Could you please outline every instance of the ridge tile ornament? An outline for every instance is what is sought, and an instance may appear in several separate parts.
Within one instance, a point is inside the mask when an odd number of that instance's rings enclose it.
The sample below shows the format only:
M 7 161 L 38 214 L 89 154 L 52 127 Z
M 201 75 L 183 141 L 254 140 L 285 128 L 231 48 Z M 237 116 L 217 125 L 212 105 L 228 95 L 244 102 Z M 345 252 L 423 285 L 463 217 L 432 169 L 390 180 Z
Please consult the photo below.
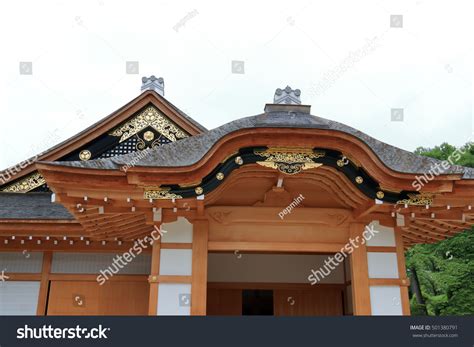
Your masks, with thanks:
M 408 194 L 409 199 L 405 199 L 397 201 L 397 204 L 405 205 L 418 206 L 429 206 L 433 204 L 433 195 L 431 194 L 421 193 L 423 194 Z
M 110 135 L 120 137 L 120 143 L 126 140 L 148 127 L 151 127 L 173 142 L 189 136 L 177 126 L 157 111 L 153 106 L 148 107 L 142 112 L 125 123 L 119 126 L 110 132 Z
M 275 147 L 273 148 L 269 148 L 265 150 L 255 150 L 253 154 L 266 158 L 264 161 L 257 161 L 256 163 L 262 166 L 276 169 L 282 173 L 289 175 L 293 175 L 305 170 L 322 166 L 323 164 L 314 162 L 313 159 L 321 158 L 325 156 L 325 152 L 321 151 L 313 151 L 312 149 L 300 148 L 285 148 Z
M 170 188 L 146 188 L 144 192 L 144 198 L 147 199 L 157 200 L 176 199 L 182 199 L 182 196 L 177 194 L 173 193 L 170 192 Z
M 301 91 L 298 89 L 293 90 L 290 86 L 287 86 L 284 90 L 280 89 L 281 88 L 276 89 L 274 97 L 274 104 L 293 104 L 300 105 L 301 103 L 300 94 L 301 96 Z
M 153 75 L 149 77 L 144 77 L 142 78 L 142 82 L 141 91 L 143 92 L 147 90 L 151 90 L 157 92 L 159 95 L 164 96 L 164 79 L 161 77 L 158 78 Z

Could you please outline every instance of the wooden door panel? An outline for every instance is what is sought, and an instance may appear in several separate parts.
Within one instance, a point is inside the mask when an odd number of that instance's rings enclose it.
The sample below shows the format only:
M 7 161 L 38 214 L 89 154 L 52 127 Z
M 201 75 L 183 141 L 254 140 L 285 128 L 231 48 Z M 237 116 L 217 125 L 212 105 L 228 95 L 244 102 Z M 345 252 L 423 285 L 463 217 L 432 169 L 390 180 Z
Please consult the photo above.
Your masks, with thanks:
M 207 295 L 207 315 L 236 316 L 242 315 L 242 289 L 226 289 L 208 288 Z
M 148 282 L 128 281 L 110 281 L 101 286 L 95 281 L 51 281 L 49 294 L 47 315 L 147 315 L 148 311 L 149 286 Z
M 342 302 L 342 290 L 337 288 L 316 288 L 314 289 L 304 289 L 300 290 L 288 289 L 280 289 L 274 290 L 274 316 L 336 316 L 343 315 Z

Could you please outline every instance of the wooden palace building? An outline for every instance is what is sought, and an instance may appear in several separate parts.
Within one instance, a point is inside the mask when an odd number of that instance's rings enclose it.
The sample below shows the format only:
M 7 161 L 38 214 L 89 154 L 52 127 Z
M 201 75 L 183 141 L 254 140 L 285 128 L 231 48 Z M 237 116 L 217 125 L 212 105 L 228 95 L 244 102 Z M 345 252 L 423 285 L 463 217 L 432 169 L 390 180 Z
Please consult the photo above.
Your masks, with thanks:
M 474 225 L 474 170 L 418 156 L 381 142 L 349 126 L 310 114 L 310 106 L 301 104 L 300 91 L 288 88 L 276 90 L 273 103 L 266 105 L 263 113 L 233 121 L 209 131 L 165 99 L 163 78 L 143 78 L 142 93 L 135 99 L 84 131 L 32 159 L 0 173 L 0 315 L 374 315 L 409 315 L 408 279 L 405 269 L 404 250 L 414 244 L 438 242 Z M 444 167 L 441 173 L 431 174 L 438 167 Z

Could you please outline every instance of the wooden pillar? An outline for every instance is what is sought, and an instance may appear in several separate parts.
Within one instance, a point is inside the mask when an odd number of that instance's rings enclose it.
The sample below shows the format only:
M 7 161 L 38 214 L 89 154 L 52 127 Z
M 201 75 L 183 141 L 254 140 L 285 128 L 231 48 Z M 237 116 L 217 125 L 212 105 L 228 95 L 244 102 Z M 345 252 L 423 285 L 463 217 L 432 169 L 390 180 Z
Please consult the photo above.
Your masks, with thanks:
M 409 281 L 407 277 L 404 250 L 403 240 L 402 233 L 403 231 L 398 227 L 394 229 L 395 237 L 397 257 L 397 263 L 398 267 L 399 275 L 401 282 L 400 290 L 402 310 L 403 315 L 411 315 L 410 308 L 409 296 L 408 291 Z
M 369 285 L 367 250 L 365 242 L 362 234 L 365 229 L 365 225 L 360 223 L 350 223 L 350 237 L 353 241 L 353 251 L 351 255 L 351 279 L 353 303 L 353 315 L 371 315 L 371 309 Z
M 154 241 L 152 247 L 151 270 L 149 278 L 150 287 L 149 290 L 149 300 L 148 315 L 153 316 L 157 316 L 158 292 L 158 287 L 159 283 L 158 283 L 160 263 L 161 242 L 161 238 Z
M 193 233 L 192 258 L 192 274 L 191 309 L 191 315 L 206 315 L 207 297 L 207 278 L 208 256 L 208 242 L 209 222 L 206 220 L 195 220 L 194 223 Z
M 42 269 L 40 287 L 38 298 L 37 311 L 37 315 L 42 316 L 46 315 L 48 294 L 49 290 L 49 276 L 51 271 L 52 257 L 52 252 L 44 252 L 43 255 Z

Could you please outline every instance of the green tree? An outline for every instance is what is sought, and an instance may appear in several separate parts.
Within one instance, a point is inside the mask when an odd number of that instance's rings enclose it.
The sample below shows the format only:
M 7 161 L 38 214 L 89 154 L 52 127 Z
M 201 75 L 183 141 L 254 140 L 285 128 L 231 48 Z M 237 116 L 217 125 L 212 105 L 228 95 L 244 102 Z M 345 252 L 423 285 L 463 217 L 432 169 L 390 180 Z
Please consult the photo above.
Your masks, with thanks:
M 456 151 L 459 151 L 460 155 L 460 159 L 453 162 L 453 164 L 470 167 L 474 167 L 474 142 L 467 142 L 463 147 L 457 148 L 454 146 L 447 143 L 444 143 L 439 146 L 432 148 L 419 147 L 415 150 L 415 154 L 426 156 L 441 160 L 448 160 L 450 157 L 453 158 L 452 154 Z
M 413 294 L 410 300 L 412 315 L 425 315 L 425 309 L 428 315 L 474 315 L 474 228 L 434 244 L 419 244 L 407 250 L 406 255 L 407 270 L 415 269 L 418 279 L 420 288 L 426 307 L 419 304 Z M 460 159 L 452 164 L 474 167 L 474 143 L 468 143 L 458 149 L 447 142 L 433 148 L 420 147 L 415 150 L 416 154 L 422 155 L 442 160 L 448 160 L 456 150 L 460 152 Z

